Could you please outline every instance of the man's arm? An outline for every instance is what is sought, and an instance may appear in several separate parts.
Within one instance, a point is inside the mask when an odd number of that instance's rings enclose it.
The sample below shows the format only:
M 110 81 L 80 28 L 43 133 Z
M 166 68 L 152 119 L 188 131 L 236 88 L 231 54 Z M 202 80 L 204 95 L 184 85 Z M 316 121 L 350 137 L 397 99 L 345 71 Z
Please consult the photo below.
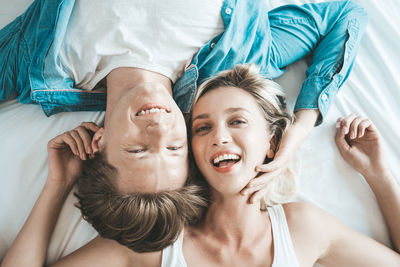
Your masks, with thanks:
M 82 123 L 80 126 L 71 131 L 58 136 L 51 140 L 48 144 L 48 150 L 49 158 L 48 167 L 49 167 L 47 180 L 45 185 L 28 218 L 3 260 L 2 267 L 10 266 L 43 266 L 45 262 L 46 254 L 50 238 L 65 200 L 69 193 L 80 171 L 81 161 L 85 159 L 87 154 L 92 155 L 91 140 L 87 130 L 95 131 L 99 128 L 93 123 Z

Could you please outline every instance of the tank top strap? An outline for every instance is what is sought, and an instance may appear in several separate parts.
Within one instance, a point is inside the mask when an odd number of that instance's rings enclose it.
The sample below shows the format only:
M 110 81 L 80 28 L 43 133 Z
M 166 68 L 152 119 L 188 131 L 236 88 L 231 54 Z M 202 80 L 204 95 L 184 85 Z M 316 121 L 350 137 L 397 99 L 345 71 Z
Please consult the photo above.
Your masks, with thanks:
M 178 238 L 174 243 L 167 247 L 163 249 L 162 254 L 162 260 L 161 267 L 187 267 L 186 263 L 184 259 L 182 248 L 184 231 L 182 229 L 182 231 Z
M 272 267 L 284 267 L 289 266 L 294 267 L 298 267 L 300 266 L 297 259 L 292 241 L 289 230 L 284 210 L 282 205 L 275 205 L 268 208 L 269 215 L 271 220 L 274 248 L 274 258 L 273 262 Z

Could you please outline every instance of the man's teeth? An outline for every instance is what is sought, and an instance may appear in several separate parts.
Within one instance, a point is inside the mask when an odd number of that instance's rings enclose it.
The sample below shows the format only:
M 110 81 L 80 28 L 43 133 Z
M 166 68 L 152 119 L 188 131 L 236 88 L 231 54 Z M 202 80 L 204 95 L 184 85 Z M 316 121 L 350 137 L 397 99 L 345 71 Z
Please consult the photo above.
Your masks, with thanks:
M 139 114 L 136 115 L 140 116 L 141 115 L 155 113 L 166 113 L 168 112 L 164 109 L 154 108 L 150 108 L 152 109 L 144 110 L 143 110 L 137 113 Z
M 213 164 L 217 164 L 222 161 L 225 160 L 238 160 L 241 158 L 238 155 L 234 154 L 225 154 L 221 155 L 217 157 L 213 160 Z

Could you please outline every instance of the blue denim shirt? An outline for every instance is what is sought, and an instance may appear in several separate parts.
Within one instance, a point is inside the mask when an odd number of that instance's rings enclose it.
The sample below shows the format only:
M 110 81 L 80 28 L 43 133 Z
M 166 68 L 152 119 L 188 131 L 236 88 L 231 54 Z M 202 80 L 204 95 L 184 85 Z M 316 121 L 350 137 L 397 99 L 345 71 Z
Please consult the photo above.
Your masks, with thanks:
M 364 9 L 350 1 L 331 2 L 316 4 L 308 4 L 301 6 L 291 5 L 283 6 L 268 12 L 264 0 L 225 0 L 222 6 L 221 15 L 225 24 L 225 31 L 206 44 L 193 58 L 190 66 L 186 69 L 184 74 L 173 86 L 174 98 L 183 112 L 189 112 L 198 86 L 206 79 L 213 76 L 220 71 L 232 68 L 236 64 L 253 63 L 258 65 L 262 73 L 271 78 L 277 77 L 283 74 L 285 66 L 311 53 L 313 58 L 295 106 L 295 110 L 304 109 L 319 109 L 322 115 L 318 123 L 322 120 L 339 88 L 346 79 L 352 67 L 362 34 L 367 23 L 367 15 Z M 75 2 L 71 0 L 36 0 L 24 13 L 0 31 L 0 100 L 5 100 L 14 95 L 23 103 L 39 103 L 47 116 L 64 111 L 91 111 L 106 110 L 106 93 L 82 90 L 74 87 L 74 83 L 63 69 L 58 55 Z

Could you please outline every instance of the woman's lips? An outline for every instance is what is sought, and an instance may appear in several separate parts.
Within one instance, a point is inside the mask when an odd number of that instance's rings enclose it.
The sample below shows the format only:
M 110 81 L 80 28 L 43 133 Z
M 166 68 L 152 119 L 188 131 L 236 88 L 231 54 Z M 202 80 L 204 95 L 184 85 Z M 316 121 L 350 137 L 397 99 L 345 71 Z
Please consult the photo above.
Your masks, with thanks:
M 233 170 L 237 165 L 237 164 L 241 159 L 240 155 L 236 153 L 229 151 L 222 151 L 217 153 L 216 153 L 211 157 L 210 162 L 215 170 L 218 172 L 223 173 L 229 172 Z
M 236 162 L 234 161 L 230 161 L 225 163 L 225 162 L 220 163 L 220 165 L 218 167 L 214 165 L 212 165 L 214 169 L 218 172 L 223 173 L 231 172 L 237 165 L 237 164 L 240 160 Z

